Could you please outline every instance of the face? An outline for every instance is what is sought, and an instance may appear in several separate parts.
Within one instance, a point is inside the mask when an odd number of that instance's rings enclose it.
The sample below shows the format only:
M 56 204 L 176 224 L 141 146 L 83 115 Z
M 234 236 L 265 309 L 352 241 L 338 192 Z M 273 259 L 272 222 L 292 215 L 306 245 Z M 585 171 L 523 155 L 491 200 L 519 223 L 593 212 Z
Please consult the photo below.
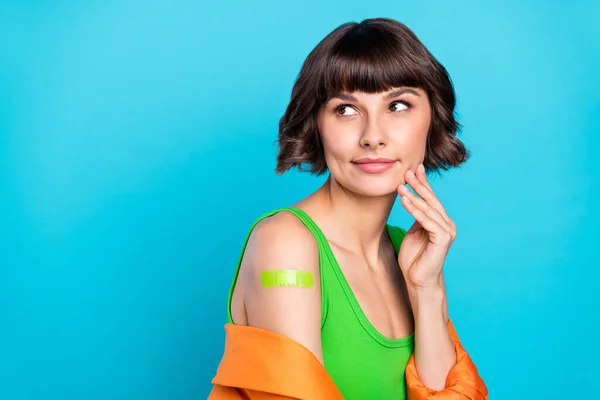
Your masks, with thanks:
M 417 88 L 395 88 L 385 92 L 372 94 L 362 92 L 344 93 L 331 99 L 321 107 L 318 117 L 318 125 L 324 149 L 326 162 L 332 178 L 345 188 L 358 194 L 370 196 L 382 196 L 395 193 L 399 184 L 404 183 L 404 174 L 409 168 L 414 172 L 425 156 L 427 135 L 431 119 L 430 103 L 424 90 Z

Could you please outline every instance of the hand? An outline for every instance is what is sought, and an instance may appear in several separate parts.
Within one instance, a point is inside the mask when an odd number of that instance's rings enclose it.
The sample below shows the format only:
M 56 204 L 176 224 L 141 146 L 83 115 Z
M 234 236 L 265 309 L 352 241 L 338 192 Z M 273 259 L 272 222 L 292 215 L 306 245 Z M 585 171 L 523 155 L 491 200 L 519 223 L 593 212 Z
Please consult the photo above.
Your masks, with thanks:
M 420 197 L 416 196 L 403 184 L 399 185 L 398 192 L 402 198 L 401 202 L 404 207 L 416 220 L 407 232 L 401 244 L 398 258 L 398 262 L 408 285 L 415 289 L 439 285 L 443 265 L 449 249 L 456 236 L 456 227 L 454 223 L 448 216 L 428 183 L 423 165 L 419 164 L 415 175 L 410 169 L 405 174 L 405 182 L 411 186 Z

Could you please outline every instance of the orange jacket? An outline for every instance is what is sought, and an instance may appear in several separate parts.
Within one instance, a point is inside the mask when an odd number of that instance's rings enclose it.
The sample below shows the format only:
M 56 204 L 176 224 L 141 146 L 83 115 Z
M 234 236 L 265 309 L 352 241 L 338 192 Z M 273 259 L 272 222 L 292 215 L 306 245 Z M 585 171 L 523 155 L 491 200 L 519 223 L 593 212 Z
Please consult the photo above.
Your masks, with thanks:
M 212 382 L 214 386 L 209 396 L 208 400 L 344 400 L 342 395 L 325 369 L 313 354 L 303 346 L 289 338 L 260 328 L 230 324 L 225 324 L 226 337 L 224 353 L 216 374 Z M 457 355 L 457 362 L 448 375 L 445 390 L 435 391 L 424 386 L 418 376 L 413 353 L 405 370 L 408 400 L 488 400 L 487 389 L 469 355 L 462 347 L 452 323 L 448 320 L 448 327 Z

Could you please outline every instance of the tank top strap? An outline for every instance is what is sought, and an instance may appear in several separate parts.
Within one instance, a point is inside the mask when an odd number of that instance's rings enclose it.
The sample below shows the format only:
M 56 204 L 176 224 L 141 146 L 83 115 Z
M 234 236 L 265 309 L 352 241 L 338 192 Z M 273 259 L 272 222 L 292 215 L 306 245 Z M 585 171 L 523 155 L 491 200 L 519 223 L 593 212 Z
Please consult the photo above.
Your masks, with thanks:
M 325 237 L 309 216 L 305 212 L 300 209 L 291 207 L 281 208 L 272 210 L 262 215 L 254 221 L 246 235 L 238 261 L 235 269 L 233 281 L 230 286 L 227 302 L 227 319 L 229 323 L 233 323 L 231 311 L 231 302 L 235 286 L 239 273 L 240 266 L 251 234 L 256 225 L 263 220 L 276 214 L 282 211 L 286 211 L 296 216 L 312 234 L 318 246 L 320 269 L 320 279 L 322 311 L 321 328 L 324 325 L 328 310 L 329 301 L 325 287 L 326 283 L 324 277 L 324 270 L 323 266 L 328 260 L 326 253 L 326 247 L 327 243 Z
M 390 239 L 391 240 L 397 255 L 399 252 L 400 246 L 403 239 L 406 233 L 404 229 L 397 226 L 393 226 L 388 224 L 386 226 Z

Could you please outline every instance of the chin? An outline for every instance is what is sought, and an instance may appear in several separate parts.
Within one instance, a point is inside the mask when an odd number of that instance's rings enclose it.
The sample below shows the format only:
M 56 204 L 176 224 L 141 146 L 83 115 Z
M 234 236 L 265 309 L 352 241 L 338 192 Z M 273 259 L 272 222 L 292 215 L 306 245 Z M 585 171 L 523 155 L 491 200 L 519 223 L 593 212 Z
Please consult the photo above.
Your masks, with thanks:
M 375 176 L 371 177 L 362 177 L 359 179 L 354 179 L 346 181 L 337 181 L 347 189 L 357 194 L 365 196 L 374 197 L 390 196 L 397 193 L 398 185 L 403 182 L 402 178 L 393 176 Z

